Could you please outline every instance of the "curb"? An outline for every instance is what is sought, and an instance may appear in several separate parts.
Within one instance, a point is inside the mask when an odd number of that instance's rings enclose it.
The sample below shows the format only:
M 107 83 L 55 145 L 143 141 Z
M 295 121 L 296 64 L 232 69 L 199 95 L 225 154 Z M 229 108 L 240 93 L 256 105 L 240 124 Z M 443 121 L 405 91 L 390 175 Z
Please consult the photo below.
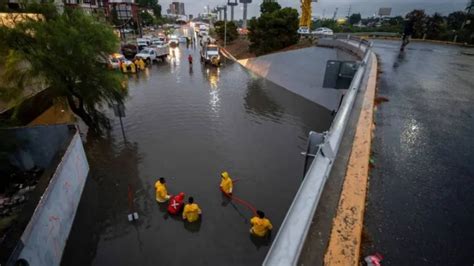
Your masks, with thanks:
M 364 96 L 361 112 L 358 120 L 351 152 L 336 215 L 333 221 L 328 247 L 324 259 L 324 265 L 359 265 L 361 243 L 363 223 L 369 174 L 369 164 L 371 149 L 372 134 L 374 127 L 373 120 L 375 91 L 376 89 L 378 63 L 375 54 L 371 54 L 371 68 L 367 85 L 367 89 Z
M 227 58 L 235 62 L 236 62 L 240 61 L 238 60 L 229 52 L 224 48 L 223 47 L 219 45 L 220 50 L 223 55 Z

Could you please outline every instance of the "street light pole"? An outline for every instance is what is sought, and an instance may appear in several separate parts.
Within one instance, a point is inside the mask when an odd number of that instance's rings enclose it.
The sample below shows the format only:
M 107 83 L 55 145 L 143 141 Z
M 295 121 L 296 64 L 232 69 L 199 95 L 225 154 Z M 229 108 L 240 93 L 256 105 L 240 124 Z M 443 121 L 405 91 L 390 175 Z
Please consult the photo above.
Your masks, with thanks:
M 223 6 L 224 14 L 224 49 L 226 48 L 227 34 L 227 6 L 225 5 Z

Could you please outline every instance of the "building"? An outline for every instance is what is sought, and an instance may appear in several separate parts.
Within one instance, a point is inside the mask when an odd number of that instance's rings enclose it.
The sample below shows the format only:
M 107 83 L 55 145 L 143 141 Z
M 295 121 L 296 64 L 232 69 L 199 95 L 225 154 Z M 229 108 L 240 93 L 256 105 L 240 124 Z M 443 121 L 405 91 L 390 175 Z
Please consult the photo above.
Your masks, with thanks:
M 185 7 L 184 3 L 176 2 L 172 2 L 167 10 L 167 14 L 172 15 L 186 15 L 185 11 Z

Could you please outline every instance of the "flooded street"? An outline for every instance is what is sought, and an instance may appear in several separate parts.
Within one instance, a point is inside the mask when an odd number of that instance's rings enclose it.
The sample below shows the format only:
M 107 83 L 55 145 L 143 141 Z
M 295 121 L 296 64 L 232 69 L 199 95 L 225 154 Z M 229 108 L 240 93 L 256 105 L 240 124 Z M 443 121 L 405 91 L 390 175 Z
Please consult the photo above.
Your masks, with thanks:
M 168 61 L 155 64 L 145 73 L 129 77 L 129 97 L 126 103 L 126 116 L 123 120 L 125 140 L 118 119 L 114 117 L 114 129 L 108 137 L 100 139 L 87 138 L 86 149 L 91 170 L 62 261 L 64 265 L 261 265 L 271 241 L 256 242 L 248 236 L 250 211 L 238 203 L 229 203 L 219 191 L 220 173 L 227 170 L 236 181 L 234 194 L 264 211 L 274 224 L 273 240 L 302 179 L 303 157 L 299 154 L 306 149 L 306 138 L 310 130 L 322 132 L 329 128 L 332 118 L 328 110 L 274 84 L 248 72 L 238 64 L 228 61 L 220 68 L 206 67 L 199 62 L 199 49 L 182 45 L 173 50 Z M 169 194 L 182 192 L 193 196 L 203 211 L 202 222 L 189 226 L 178 217 L 170 217 L 166 212 L 166 206 L 160 206 L 155 200 L 154 184 L 159 177 L 166 177 Z M 137 222 L 131 223 L 126 219 L 132 208 L 141 216 Z M 186 59 L 191 52 L 195 64 L 190 68 Z M 129 204 L 129 190 L 133 192 L 134 204 Z

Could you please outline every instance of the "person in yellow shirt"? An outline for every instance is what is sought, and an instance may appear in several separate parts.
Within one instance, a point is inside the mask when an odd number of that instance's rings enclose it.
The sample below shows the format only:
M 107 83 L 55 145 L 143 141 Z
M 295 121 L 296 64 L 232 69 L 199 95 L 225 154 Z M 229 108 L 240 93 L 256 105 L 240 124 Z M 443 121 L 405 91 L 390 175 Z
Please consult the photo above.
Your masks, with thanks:
M 254 216 L 250 221 L 250 222 L 252 226 L 250 230 L 251 234 L 259 237 L 263 237 L 267 235 L 270 230 L 272 230 L 273 227 L 269 219 L 265 218 L 265 215 L 263 211 L 257 210 L 257 216 Z
M 188 202 L 189 203 L 185 205 L 182 215 L 183 220 L 186 220 L 191 223 L 197 221 L 199 218 L 201 214 L 201 210 L 198 205 L 199 204 L 194 203 L 194 199 L 193 197 L 189 197 Z
M 167 191 L 165 179 L 162 177 L 160 177 L 158 181 L 155 183 L 156 197 L 156 201 L 160 203 L 163 203 L 167 201 L 170 197 L 170 196 Z
M 145 70 L 146 65 L 145 64 L 144 60 L 141 58 L 139 58 L 138 63 L 140 70 Z
M 223 193 L 224 192 L 226 194 L 232 194 L 233 187 L 233 183 L 232 180 L 227 172 L 222 172 L 221 175 L 221 180 L 220 187 Z

